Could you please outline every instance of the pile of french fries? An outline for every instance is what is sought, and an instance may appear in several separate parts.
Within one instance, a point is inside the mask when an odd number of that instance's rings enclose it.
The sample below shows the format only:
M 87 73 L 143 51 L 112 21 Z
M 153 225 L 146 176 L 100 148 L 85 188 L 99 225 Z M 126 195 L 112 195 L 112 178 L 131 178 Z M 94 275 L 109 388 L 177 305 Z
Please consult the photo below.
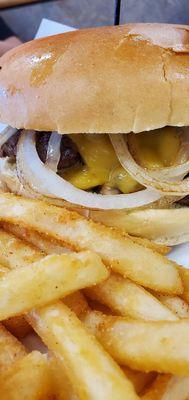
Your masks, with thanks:
M 27 199 L 10 194 L 0 194 L 0 374 L 0 400 L 7 400 L 150 400 L 189 400 L 189 271 L 166 258 L 169 248 L 143 239 L 131 237 L 120 231 L 92 221 L 72 211 L 51 205 L 39 200 Z

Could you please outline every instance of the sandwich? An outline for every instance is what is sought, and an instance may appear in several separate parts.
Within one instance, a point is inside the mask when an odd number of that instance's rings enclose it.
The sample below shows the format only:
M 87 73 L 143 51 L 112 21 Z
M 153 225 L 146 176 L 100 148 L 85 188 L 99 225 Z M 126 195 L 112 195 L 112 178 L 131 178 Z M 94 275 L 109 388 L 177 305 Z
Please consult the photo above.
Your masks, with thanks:
M 189 106 L 189 27 L 179 25 L 146 24 L 130 24 L 122 26 L 79 30 L 32 41 L 10 51 L 0 59 L 0 120 L 2 124 L 0 139 L 0 172 L 1 190 L 15 193 L 29 197 L 42 198 L 49 202 L 75 209 L 87 216 L 108 225 L 118 227 L 133 235 L 145 237 L 166 244 L 176 244 L 189 240 L 189 211 L 187 207 L 189 191 Z

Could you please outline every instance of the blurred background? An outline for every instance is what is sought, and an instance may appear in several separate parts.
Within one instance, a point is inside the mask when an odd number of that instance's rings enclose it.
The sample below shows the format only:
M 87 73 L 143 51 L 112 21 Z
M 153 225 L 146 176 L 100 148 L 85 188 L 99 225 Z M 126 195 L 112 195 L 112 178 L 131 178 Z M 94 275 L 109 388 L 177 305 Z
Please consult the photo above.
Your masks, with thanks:
M 76 27 L 87 27 L 113 24 L 114 4 L 114 0 L 60 0 L 44 1 L 40 3 L 35 3 L 3 9 L 1 5 L 6 6 L 12 1 L 19 3 L 19 0 L 0 0 L 0 15 L 5 21 L 23 41 L 31 40 L 36 32 L 42 18 L 47 18 Z M 122 0 L 121 19 L 121 23 L 130 22 L 159 22 L 189 24 L 189 0 Z M 24 0 L 20 0 L 22 3 Z

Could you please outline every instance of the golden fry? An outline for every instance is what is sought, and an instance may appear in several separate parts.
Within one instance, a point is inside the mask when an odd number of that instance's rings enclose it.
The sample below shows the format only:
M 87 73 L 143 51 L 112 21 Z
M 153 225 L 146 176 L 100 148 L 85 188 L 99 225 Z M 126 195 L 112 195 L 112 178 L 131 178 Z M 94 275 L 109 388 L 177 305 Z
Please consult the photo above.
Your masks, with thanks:
M 134 400 L 138 399 L 131 383 L 125 376 L 121 370 L 111 358 L 103 349 L 93 336 L 91 336 L 73 312 L 66 307 L 63 303 L 57 303 L 54 305 L 43 308 L 37 311 L 32 311 L 27 318 L 35 330 L 42 338 L 50 350 L 52 350 L 60 360 L 64 360 L 68 377 L 76 393 L 81 400 L 113 400 L 124 400 L 122 399 Z
M 0 326 L 0 372 L 4 371 L 4 370 L 16 361 L 22 358 L 27 354 L 25 349 L 23 345 L 13 336 L 1 325 Z
M 55 255 L 50 255 L 30 265 L 8 272 L 0 281 L 0 321 L 10 317 L 25 313 L 33 308 L 42 306 L 59 299 L 79 289 L 96 284 L 107 278 L 109 274 L 106 268 L 97 254 L 87 251 L 82 253 Z
M 171 373 L 176 375 L 189 376 L 189 319 L 185 319 L 177 321 L 150 321 L 128 320 L 122 317 L 117 317 L 107 316 L 97 312 L 90 312 L 83 318 L 84 322 L 94 335 L 95 334 L 105 348 L 120 365 L 125 365 L 131 368 L 146 372 L 153 371 L 167 373 Z
M 172 312 L 152 295 L 146 290 L 141 287 L 128 279 L 124 279 L 124 278 L 117 274 L 112 273 L 108 279 L 104 282 L 92 287 L 85 290 L 86 295 L 90 298 L 98 301 L 108 306 L 111 310 L 117 314 L 124 316 L 129 316 L 132 318 L 148 320 L 175 320 L 177 319 L 176 315 Z
M 20 360 L 14 363 L 8 370 L 1 374 L 0 379 L 0 388 L 1 400 L 22 400 L 20 399 L 30 400 L 49 399 L 52 394 L 52 384 L 50 375 L 50 371 L 47 356 L 36 351 L 29 354 Z
M 0 194 L 0 220 L 2 221 L 20 225 L 47 235 L 60 241 L 69 248 L 76 251 L 88 249 L 96 252 L 102 257 L 103 261 L 115 271 L 146 287 L 165 293 L 174 294 L 178 294 L 182 293 L 182 283 L 175 263 L 160 254 L 142 246 L 136 243 L 131 239 L 123 235 L 118 231 L 86 219 L 75 212 L 70 211 L 66 209 L 53 206 L 42 201 L 38 201 L 24 198 L 9 194 Z
M 27 229 L 17 225 L 7 224 L 9 223 L 3 223 L 2 226 L 4 230 L 10 233 L 12 233 L 17 237 L 34 246 L 41 251 L 46 254 L 59 254 L 66 253 L 70 252 L 68 248 L 67 248 L 62 245 L 57 241 L 50 238 L 48 238 L 35 231 Z
M 154 294 L 159 300 L 163 304 L 167 307 L 180 318 L 189 318 L 189 306 L 186 301 L 177 296 L 171 296 L 160 294 L 158 294 L 154 293 Z

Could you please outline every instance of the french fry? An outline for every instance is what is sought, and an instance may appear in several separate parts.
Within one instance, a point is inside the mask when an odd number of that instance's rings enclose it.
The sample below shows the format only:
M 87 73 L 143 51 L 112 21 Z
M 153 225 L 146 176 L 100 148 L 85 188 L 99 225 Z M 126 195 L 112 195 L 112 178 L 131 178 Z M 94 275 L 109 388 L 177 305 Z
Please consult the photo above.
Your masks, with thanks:
M 84 290 L 86 294 L 89 298 L 99 301 L 109 307 L 112 311 L 117 313 L 123 316 L 129 316 L 132 318 L 147 320 L 175 320 L 177 319 L 176 315 L 172 312 L 152 295 L 146 290 L 141 287 L 128 279 L 124 279 L 124 278 L 117 274 L 112 273 L 109 278 L 105 281 L 93 287 Z
M 9 331 L 10 332 L 19 339 L 23 339 L 26 335 L 32 331 L 32 329 L 23 316 L 16 316 L 18 317 L 13 317 L 6 319 L 8 320 L 3 321 L 3 324 Z
M 27 353 L 23 345 L 1 325 L 0 326 L 0 373 L 1 373 L 12 364 L 16 361 L 24 357 Z
M 27 317 L 33 327 L 46 344 L 51 351 L 53 351 L 60 360 L 64 360 L 68 377 L 76 393 L 81 400 L 105 400 L 122 400 L 124 399 L 133 400 L 138 398 L 131 383 L 125 376 L 121 370 L 111 358 L 103 349 L 93 336 L 90 335 L 79 320 L 72 311 L 63 304 L 59 302 L 54 305 L 43 308 L 37 311 L 32 311 Z
M 167 307 L 180 318 L 189 318 L 189 307 L 188 303 L 179 297 L 177 296 L 171 296 L 160 294 L 158 294 L 154 293 L 154 294 L 159 300 L 159 301 Z
M 155 379 L 157 375 L 158 374 L 154 372 L 144 373 L 145 372 L 131 370 L 129 367 L 122 367 L 122 369 L 125 374 L 129 380 L 133 383 L 135 390 L 137 394 L 141 394 L 145 387 L 152 383 Z
M 24 242 L 15 237 L 15 236 L 0 229 L 0 262 L 5 266 L 10 269 L 23 267 L 33 263 L 39 260 L 46 255 L 43 253 L 35 247 Z
M 176 375 L 189 376 L 189 319 L 185 319 L 177 321 L 150 321 L 128 320 L 122 317 L 117 317 L 107 316 L 97 312 L 89 312 L 83 319 L 86 325 L 97 337 L 104 347 L 119 364 L 128 366 L 132 369 L 136 369 L 144 372 L 155 371 L 165 373 L 171 373 Z
M 59 242 L 50 238 L 45 237 L 45 236 L 38 233 L 38 232 L 27 229 L 20 226 L 19 226 L 6 223 L 5 224 L 1 224 L 4 230 L 14 234 L 17 237 L 34 246 L 44 253 L 47 254 L 59 254 L 66 253 L 70 252 L 69 249 L 60 244 Z
M 184 298 L 182 299 L 189 303 L 189 269 L 183 268 L 184 267 L 179 267 L 178 270 L 181 277 L 184 290 L 182 294 L 181 293 L 181 297 Z
M 14 363 L 8 370 L 1 374 L 0 379 L 0 390 L 1 400 L 19 400 L 23 399 L 28 400 L 52 399 L 52 384 L 51 380 L 50 373 L 47 356 L 36 351 L 31 353 Z
M 59 299 L 79 289 L 96 284 L 107 278 L 109 274 L 106 268 L 97 254 L 88 251 L 80 253 L 74 254 L 50 255 L 28 266 L 22 267 L 17 270 L 13 270 L 7 273 L 0 281 L 0 321 L 10 317 L 25 313 L 33 308 L 42 306 Z
M 59 359 L 53 357 L 51 360 L 50 365 L 50 369 L 53 381 L 53 392 L 55 395 L 55 399 L 53 396 L 52 400 L 79 400 L 79 398 L 73 390 L 73 388 L 69 380 L 64 366 L 62 362 L 61 363 Z
M 18 224 L 23 227 L 37 231 L 44 235 L 59 240 L 65 246 L 75 251 L 79 251 L 88 249 L 96 252 L 100 255 L 105 263 L 115 271 L 144 286 L 163 293 L 176 294 L 182 293 L 182 283 L 175 263 L 160 254 L 142 246 L 136 243 L 131 239 L 123 235 L 118 231 L 86 219 L 75 212 L 70 211 L 66 209 L 53 206 L 41 201 L 23 198 L 9 194 L 0 194 L 0 221 L 14 224 Z
M 135 390 L 139 395 L 143 389 L 154 380 L 157 375 L 155 372 L 146 373 L 138 371 L 131 370 L 130 368 L 123 366 L 122 365 L 122 369 L 128 379 L 133 383 Z M 91 311 L 86 300 L 81 292 L 77 292 L 70 295 L 66 297 L 63 301 L 71 310 L 75 312 L 77 316 L 81 319 L 85 318 L 86 313 Z M 101 306 L 100 302 L 99 305 Z
M 189 398 L 189 377 L 181 377 L 169 375 L 159 375 L 153 383 L 152 385 L 141 398 L 143 400 L 188 400 Z

